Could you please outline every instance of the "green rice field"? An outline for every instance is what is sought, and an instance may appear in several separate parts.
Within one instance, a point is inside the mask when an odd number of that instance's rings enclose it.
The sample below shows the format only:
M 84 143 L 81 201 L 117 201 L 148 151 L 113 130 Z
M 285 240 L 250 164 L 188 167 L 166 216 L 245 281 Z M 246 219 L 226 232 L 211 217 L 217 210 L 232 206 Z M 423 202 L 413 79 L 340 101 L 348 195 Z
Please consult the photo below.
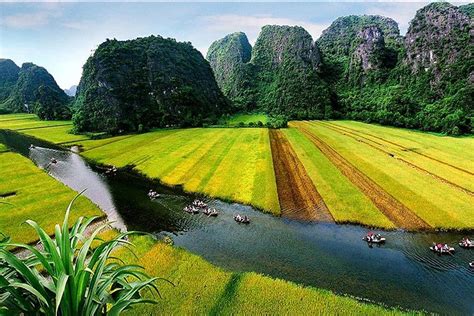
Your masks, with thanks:
M 54 225 L 60 222 L 64 215 L 66 205 L 75 197 L 77 193 L 54 179 L 38 168 L 28 159 L 16 153 L 10 152 L 0 152 L 0 196 L 4 196 L 0 201 L 0 232 L 8 236 L 14 236 L 16 242 L 30 243 L 35 241 L 37 236 L 33 229 L 24 222 L 29 219 L 34 220 L 50 234 L 54 233 Z M 75 209 L 72 214 L 71 223 L 81 216 L 102 216 L 103 214 L 97 207 L 84 197 L 80 197 L 75 204 Z M 4 146 L 0 144 L 0 151 Z
M 239 315 L 292 314 L 296 315 L 321 314 L 346 315 L 353 314 L 376 315 L 398 315 L 403 313 L 399 311 L 386 309 L 375 305 L 360 302 L 352 298 L 336 295 L 329 291 L 325 290 L 302 286 L 282 280 L 274 279 L 255 273 L 234 273 L 226 271 L 213 265 L 183 249 L 173 247 L 161 242 L 157 243 L 144 236 L 134 240 L 134 250 L 138 260 L 128 252 L 120 251 L 118 255 L 124 260 L 142 265 L 150 275 L 157 275 L 171 281 L 174 285 L 164 282 L 157 283 L 163 298 L 159 300 L 157 305 L 140 305 L 128 312 L 129 315 L 196 314 L 219 315 Z
M 369 193 L 365 192 L 338 169 L 334 164 L 311 140 L 309 135 L 314 135 L 335 151 L 353 167 L 366 176 L 386 194 L 403 205 L 431 229 L 473 229 L 474 223 L 474 137 L 451 137 L 349 121 L 290 122 L 290 127 L 282 130 L 308 175 L 336 221 L 388 228 L 397 228 L 386 209 L 383 213 Z M 277 215 L 281 213 L 270 144 L 268 129 L 256 128 L 235 129 L 221 128 L 202 128 L 157 130 L 143 134 L 126 135 L 94 140 L 85 135 L 74 135 L 69 132 L 72 126 L 69 122 L 41 122 L 32 114 L 0 115 L 0 128 L 16 130 L 22 133 L 65 146 L 78 145 L 82 147 L 82 155 L 99 163 L 121 167 L 132 165 L 135 169 L 150 178 L 156 178 L 168 185 L 178 185 L 191 192 L 197 192 L 226 200 L 249 204 Z

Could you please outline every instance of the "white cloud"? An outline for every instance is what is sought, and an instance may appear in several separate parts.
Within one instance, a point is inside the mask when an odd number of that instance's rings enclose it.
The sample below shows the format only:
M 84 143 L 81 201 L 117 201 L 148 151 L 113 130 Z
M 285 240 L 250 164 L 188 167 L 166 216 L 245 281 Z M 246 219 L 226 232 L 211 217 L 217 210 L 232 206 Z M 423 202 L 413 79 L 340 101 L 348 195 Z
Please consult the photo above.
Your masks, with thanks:
M 300 26 L 306 29 L 312 36 L 314 40 L 320 36 L 323 30 L 327 28 L 330 24 L 319 24 L 306 21 L 296 20 L 288 18 L 274 17 L 270 15 L 254 15 L 250 16 L 236 15 L 228 14 L 230 15 L 215 15 L 202 17 L 207 25 L 208 30 L 217 32 L 228 33 L 242 31 L 246 33 L 249 38 L 249 41 L 253 43 L 256 39 L 261 28 L 266 25 L 281 25 Z
M 52 19 L 60 17 L 62 14 L 57 5 L 53 3 L 49 3 L 47 4 L 41 4 L 40 6 L 32 8 L 32 12 L 20 13 L 10 15 L 2 16 L 2 20 L 0 21 L 0 25 L 10 28 L 23 29 L 28 29 L 40 27 L 49 24 Z

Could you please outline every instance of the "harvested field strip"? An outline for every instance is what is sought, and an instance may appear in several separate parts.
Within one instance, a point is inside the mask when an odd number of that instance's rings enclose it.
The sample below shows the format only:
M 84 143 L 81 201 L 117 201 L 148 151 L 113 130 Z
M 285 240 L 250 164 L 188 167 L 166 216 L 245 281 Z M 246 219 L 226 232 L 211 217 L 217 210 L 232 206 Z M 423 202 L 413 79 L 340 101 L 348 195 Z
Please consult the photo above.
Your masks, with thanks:
M 296 123 L 296 125 L 313 143 L 316 147 L 332 161 L 335 166 L 373 202 L 385 216 L 387 216 L 396 226 L 410 230 L 423 229 L 428 229 L 430 226 L 403 204 L 388 193 L 381 187 L 367 176 L 360 171 L 353 165 L 318 137 L 309 131 L 306 127 L 307 123 Z
M 382 213 L 381 213 L 368 197 L 364 194 L 348 179 L 339 170 L 302 132 L 295 128 L 288 128 L 283 131 L 298 157 L 303 164 L 308 175 L 317 188 L 323 199 L 328 207 L 336 222 L 341 223 L 352 223 L 391 229 L 397 227 Z
M 404 151 L 406 151 L 422 156 L 426 158 L 442 164 L 448 166 L 457 170 L 465 173 L 474 177 L 474 173 L 470 171 L 454 165 L 445 161 L 436 158 L 426 154 L 417 151 L 411 150 L 411 149 L 400 144 L 383 138 L 364 131 L 359 130 L 345 126 L 341 126 L 330 122 L 324 122 L 327 124 L 344 130 L 348 130 L 354 133 L 366 135 L 397 147 Z
M 333 126 L 323 123 L 319 124 L 311 123 L 312 125 L 317 126 L 322 126 L 337 132 L 369 146 L 401 162 L 406 164 L 411 167 L 419 171 L 427 174 L 442 182 L 452 186 L 457 189 L 469 195 L 474 196 L 474 192 L 449 180 L 444 178 L 421 167 L 400 157 L 396 156 L 393 152 L 389 152 L 382 148 L 384 145 L 372 140 L 348 131 L 345 131 L 337 127 Z M 377 146 L 373 144 L 379 145 Z
M 333 217 L 329 211 L 323 199 L 315 187 L 293 149 L 284 135 L 280 130 L 270 130 L 270 139 L 277 186 L 278 194 L 282 215 L 286 217 L 305 220 L 334 221 Z

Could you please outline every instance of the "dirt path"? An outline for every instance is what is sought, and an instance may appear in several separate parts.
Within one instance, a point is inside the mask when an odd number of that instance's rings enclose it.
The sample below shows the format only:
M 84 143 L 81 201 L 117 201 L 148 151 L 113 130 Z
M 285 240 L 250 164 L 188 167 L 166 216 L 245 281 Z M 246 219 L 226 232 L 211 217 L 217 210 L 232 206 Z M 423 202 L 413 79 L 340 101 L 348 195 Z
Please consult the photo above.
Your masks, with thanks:
M 409 166 L 434 178 L 439 181 L 449 185 L 471 196 L 474 196 L 474 192 L 468 189 L 436 174 L 425 169 L 415 164 L 395 155 L 395 154 L 382 149 L 386 146 L 378 142 L 357 134 L 343 129 L 331 124 L 323 123 L 321 125 L 338 133 L 349 137 L 357 141 L 365 144 Z M 379 146 L 383 147 L 383 148 L 377 147 Z M 316 124 L 312 126 L 317 126 Z M 373 144 L 379 145 L 377 146 Z
M 304 123 L 299 123 L 295 126 L 305 134 L 308 138 L 341 172 L 345 176 L 365 194 L 383 214 L 393 222 L 397 226 L 409 230 L 430 229 L 430 225 L 423 220 L 407 207 L 387 192 L 380 186 L 363 173 L 338 153 L 326 143 L 307 129 Z
M 462 172 L 463 172 L 472 176 L 474 176 L 474 173 L 462 168 L 436 158 L 423 153 L 418 152 L 404 146 L 395 142 L 387 140 L 379 136 L 374 135 L 366 132 L 351 128 L 334 124 L 332 123 L 327 122 L 325 123 L 329 124 L 333 126 L 336 126 L 341 129 L 349 130 L 356 133 L 361 134 L 363 134 L 374 138 L 389 144 L 399 147 L 401 150 L 414 153 L 429 159 L 450 167 Z
M 272 129 L 270 132 L 270 140 L 278 194 L 282 215 L 285 217 L 297 219 L 333 222 L 334 220 L 324 201 L 306 172 L 293 149 L 286 138 L 281 131 Z

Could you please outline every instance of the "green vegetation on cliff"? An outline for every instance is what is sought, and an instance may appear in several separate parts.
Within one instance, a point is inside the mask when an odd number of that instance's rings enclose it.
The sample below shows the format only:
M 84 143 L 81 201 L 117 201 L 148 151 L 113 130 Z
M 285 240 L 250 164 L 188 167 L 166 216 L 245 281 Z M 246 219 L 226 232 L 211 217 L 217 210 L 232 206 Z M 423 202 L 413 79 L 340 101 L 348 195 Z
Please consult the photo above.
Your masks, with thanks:
M 235 33 L 213 43 L 207 56 L 215 73 L 219 85 L 239 110 L 259 110 L 274 115 L 284 115 L 294 119 L 309 118 L 327 118 L 331 116 L 331 110 L 328 86 L 320 78 L 319 73 L 320 59 L 319 52 L 308 32 L 301 27 L 279 26 L 264 26 L 252 51 L 245 34 L 241 33 Z M 252 56 L 249 61 L 249 52 Z
M 35 113 L 42 119 L 49 120 L 70 118 L 70 111 L 68 106 L 70 99 L 58 85 L 52 76 L 45 68 L 36 65 L 32 63 L 24 63 L 21 68 L 18 68 L 13 61 L 7 59 L 0 61 L 0 112 L 12 113 L 25 112 Z
M 405 38 L 399 37 L 397 23 L 387 18 L 375 16 L 351 16 L 338 19 L 326 30 L 318 41 L 322 53 L 326 80 L 333 83 L 332 87 L 337 94 L 340 111 L 344 117 L 369 122 L 454 134 L 467 133 L 472 132 L 473 100 L 472 76 L 474 62 L 469 34 L 472 30 L 472 19 L 467 13 L 470 8 L 466 6 L 461 9 L 447 3 L 433 3 L 419 10 L 411 23 Z
M 141 131 L 156 127 L 181 126 L 201 126 L 207 123 L 212 123 L 228 110 L 228 102 L 216 84 L 212 71 L 208 63 L 190 43 L 182 43 L 156 36 L 124 41 L 108 40 L 101 44 L 83 67 L 83 74 L 77 91 L 73 121 L 77 131 L 105 131 L 113 133 L 124 131 Z
M 390 18 L 366 15 L 337 18 L 314 44 L 310 36 L 302 27 L 276 26 L 264 26 L 251 53 L 251 60 L 246 62 L 244 58 L 237 58 L 242 39 L 247 39 L 243 33 L 235 33 L 213 43 L 208 56 L 220 86 L 236 107 L 243 111 L 254 110 L 263 111 L 269 114 L 282 114 L 294 119 L 327 118 L 344 118 L 451 134 L 473 133 L 474 127 L 474 110 L 472 106 L 474 93 L 474 54 L 471 36 L 472 32 L 474 5 L 470 4 L 458 7 L 442 2 L 428 5 L 419 10 L 412 21 L 405 37 L 400 35 L 397 23 Z M 245 85 L 235 83 L 245 81 Z

